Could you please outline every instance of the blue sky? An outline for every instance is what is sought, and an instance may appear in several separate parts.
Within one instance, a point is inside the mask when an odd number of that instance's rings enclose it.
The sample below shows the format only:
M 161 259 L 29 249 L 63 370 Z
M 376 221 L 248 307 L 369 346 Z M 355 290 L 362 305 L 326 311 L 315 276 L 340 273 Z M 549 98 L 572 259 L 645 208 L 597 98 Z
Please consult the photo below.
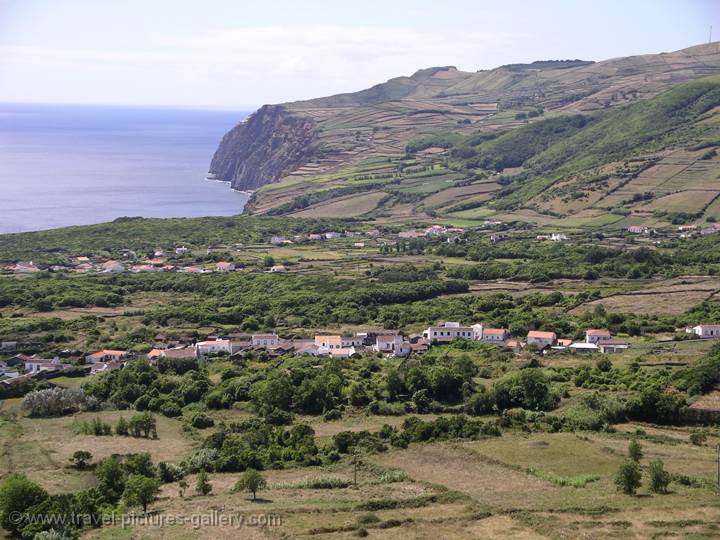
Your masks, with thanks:
M 707 41 L 710 24 L 720 40 L 720 0 L 500 1 L 337 1 L 141 0 L 0 0 L 0 101 L 248 107 L 362 89 L 397 75 L 408 75 L 421 68 L 438 65 L 454 65 L 463 70 L 485 69 L 508 63 L 546 59 L 575 58 L 601 60 L 613 57 L 675 50 Z

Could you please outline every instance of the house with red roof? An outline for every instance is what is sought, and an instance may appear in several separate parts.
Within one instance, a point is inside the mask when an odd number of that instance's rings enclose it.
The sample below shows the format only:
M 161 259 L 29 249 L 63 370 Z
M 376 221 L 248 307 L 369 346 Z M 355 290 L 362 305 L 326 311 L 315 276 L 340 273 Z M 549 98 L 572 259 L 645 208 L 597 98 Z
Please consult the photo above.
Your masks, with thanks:
M 484 342 L 500 344 L 505 342 L 508 337 L 508 331 L 503 328 L 483 328 L 481 340 Z
M 99 362 L 117 362 L 126 359 L 130 356 L 130 352 L 119 350 L 103 350 L 91 354 L 86 357 L 86 362 L 93 364 Z
M 609 330 L 605 329 L 586 329 L 586 343 L 593 343 L 598 344 L 601 342 L 612 340 L 612 336 Z
M 231 262 L 221 261 L 216 264 L 216 267 L 217 271 L 222 272 L 227 272 L 234 271 L 235 269 L 235 265 Z
M 528 332 L 526 341 L 528 345 L 534 345 L 540 348 L 551 347 L 556 343 L 557 339 L 557 335 L 553 332 L 539 331 L 534 330 Z

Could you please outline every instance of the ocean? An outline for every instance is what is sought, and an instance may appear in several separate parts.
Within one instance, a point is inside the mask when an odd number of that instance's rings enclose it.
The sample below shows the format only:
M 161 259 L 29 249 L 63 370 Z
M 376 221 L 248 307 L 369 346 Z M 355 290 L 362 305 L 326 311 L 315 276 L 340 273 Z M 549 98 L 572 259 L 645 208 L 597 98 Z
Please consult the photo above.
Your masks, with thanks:
M 242 212 L 248 195 L 230 189 L 229 184 L 205 179 L 213 153 L 225 132 L 248 115 L 249 111 L 230 111 L 132 107 L 0 104 L 0 234 L 110 221 L 123 216 L 162 217 L 194 217 L 214 215 L 234 215 Z

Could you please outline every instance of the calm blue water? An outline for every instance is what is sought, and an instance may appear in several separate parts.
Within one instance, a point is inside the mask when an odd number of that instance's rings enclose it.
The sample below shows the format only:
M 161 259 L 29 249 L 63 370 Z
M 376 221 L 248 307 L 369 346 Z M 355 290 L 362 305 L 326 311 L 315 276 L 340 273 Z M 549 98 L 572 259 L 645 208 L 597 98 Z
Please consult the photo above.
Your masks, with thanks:
M 165 217 L 192 217 L 212 215 L 233 215 L 241 212 L 247 198 L 244 194 L 232 191 L 226 183 L 204 180 L 212 156 L 223 134 L 249 113 L 238 111 L 184 110 L 125 107 L 0 104 L 0 232 L 16 232 L 109 221 L 122 216 Z

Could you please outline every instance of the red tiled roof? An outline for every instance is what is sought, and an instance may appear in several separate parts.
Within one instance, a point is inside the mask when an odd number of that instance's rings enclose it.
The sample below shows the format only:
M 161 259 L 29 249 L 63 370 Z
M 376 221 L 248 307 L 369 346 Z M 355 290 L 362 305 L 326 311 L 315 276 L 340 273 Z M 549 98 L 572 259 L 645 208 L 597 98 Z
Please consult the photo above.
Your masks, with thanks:
M 494 335 L 502 335 L 507 332 L 506 331 L 505 329 L 499 328 L 500 329 L 492 328 L 487 328 L 483 329 L 483 334 Z
M 609 336 L 611 335 L 608 329 L 587 329 L 586 331 L 586 335 L 591 336 Z
M 528 338 L 552 339 L 556 339 L 556 335 L 554 332 L 536 331 L 529 331 L 528 334 Z

